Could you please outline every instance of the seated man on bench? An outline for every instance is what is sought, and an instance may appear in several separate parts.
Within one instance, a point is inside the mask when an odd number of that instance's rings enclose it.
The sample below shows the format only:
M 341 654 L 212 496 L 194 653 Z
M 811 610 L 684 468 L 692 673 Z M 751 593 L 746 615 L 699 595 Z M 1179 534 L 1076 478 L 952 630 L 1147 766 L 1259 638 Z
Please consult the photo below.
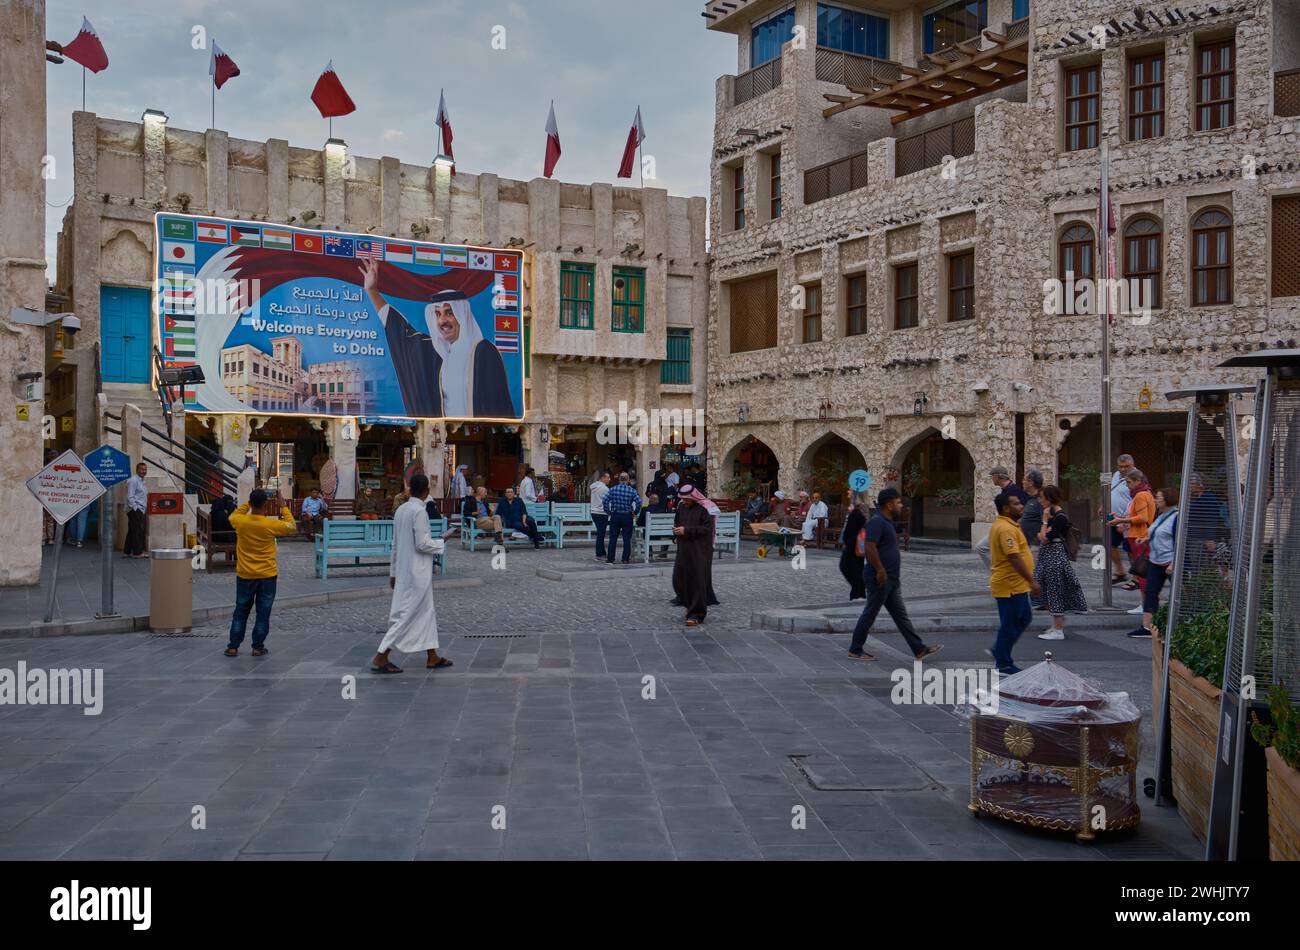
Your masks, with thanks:
M 329 508 L 319 489 L 312 489 L 310 496 L 303 500 L 301 511 L 301 523 L 308 536 L 314 537 L 319 533 L 324 521 L 329 518 Z
M 361 497 L 357 500 L 355 512 L 357 521 L 376 521 L 380 519 L 377 501 L 374 497 L 371 487 L 365 487 Z
M 498 543 L 503 541 L 502 532 L 503 528 L 501 516 L 493 514 L 491 507 L 486 500 L 487 491 L 485 487 L 479 486 L 472 495 L 466 496 L 462 509 L 462 513 L 465 523 L 473 526 L 483 532 L 493 532 Z
M 497 504 L 497 515 L 501 528 L 511 531 L 517 535 L 526 535 L 533 543 L 535 549 L 540 548 L 542 540 L 535 521 L 528 516 L 526 504 L 521 497 L 517 497 L 514 489 L 508 487 L 505 491 L 505 498 Z

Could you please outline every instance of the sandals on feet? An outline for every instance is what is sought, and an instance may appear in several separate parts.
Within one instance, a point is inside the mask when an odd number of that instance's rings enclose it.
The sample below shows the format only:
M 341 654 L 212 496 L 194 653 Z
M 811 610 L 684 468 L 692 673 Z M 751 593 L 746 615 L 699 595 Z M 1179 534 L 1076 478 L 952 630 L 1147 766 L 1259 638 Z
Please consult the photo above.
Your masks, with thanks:
M 426 669 L 433 670 L 452 667 L 454 665 L 453 661 L 444 657 L 440 657 L 436 663 L 426 663 Z
M 404 671 L 393 663 L 389 662 L 380 667 L 371 667 L 371 673 L 386 675 L 399 674 Z

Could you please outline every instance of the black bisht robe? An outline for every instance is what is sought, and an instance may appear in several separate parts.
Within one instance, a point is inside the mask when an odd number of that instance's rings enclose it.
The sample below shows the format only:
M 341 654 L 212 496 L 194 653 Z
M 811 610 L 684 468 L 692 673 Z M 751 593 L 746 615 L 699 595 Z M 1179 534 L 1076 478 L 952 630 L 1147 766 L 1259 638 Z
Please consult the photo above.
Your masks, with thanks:
M 684 534 L 676 538 L 677 549 L 673 574 L 673 587 L 679 601 L 686 609 L 688 619 L 702 619 L 706 616 L 712 590 L 711 573 L 713 554 L 713 518 L 700 504 L 679 505 L 675 513 L 675 527 L 685 528 Z
M 864 574 L 865 558 L 857 555 L 856 549 L 859 532 L 865 527 L 866 517 L 859 507 L 854 506 L 847 519 L 841 538 L 843 546 L 839 564 L 840 573 L 851 586 L 850 600 L 862 599 L 866 597 L 866 591 Z
M 443 360 L 434 347 L 430 336 L 415 330 L 400 312 L 390 307 L 385 329 L 390 356 L 404 402 L 406 415 L 417 418 L 439 418 L 444 415 L 442 402 L 441 375 Z M 472 416 L 486 418 L 516 418 L 520 414 L 513 403 L 503 360 L 496 346 L 486 340 L 482 340 L 476 345 L 473 357 L 473 388 L 470 411 Z

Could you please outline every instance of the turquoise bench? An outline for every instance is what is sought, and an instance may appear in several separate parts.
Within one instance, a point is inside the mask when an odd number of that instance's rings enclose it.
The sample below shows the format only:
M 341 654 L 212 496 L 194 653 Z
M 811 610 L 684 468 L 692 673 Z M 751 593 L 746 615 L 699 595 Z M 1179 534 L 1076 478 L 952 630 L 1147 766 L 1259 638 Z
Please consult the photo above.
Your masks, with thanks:
M 716 529 L 714 547 L 720 558 L 726 550 L 734 550 L 734 559 L 739 560 L 740 554 L 741 526 L 741 512 L 725 512 L 718 515 L 716 519 Z
M 392 563 L 393 551 L 394 521 L 342 521 L 328 520 L 323 524 L 321 533 L 314 537 L 315 575 L 327 581 L 331 561 L 337 559 L 351 559 L 352 563 L 335 567 L 371 567 L 380 566 L 374 561 L 363 564 L 362 559 L 381 559 L 385 565 Z M 431 536 L 438 538 L 447 531 L 447 518 L 430 519 Z M 446 574 L 445 554 L 434 556 L 434 572 Z
M 565 539 L 572 537 L 584 540 L 594 540 L 596 535 L 595 525 L 591 518 L 591 505 L 586 503 L 551 502 L 551 516 L 554 523 L 558 525 L 561 548 Z
M 560 550 L 563 546 L 563 535 L 560 522 L 556 520 L 552 512 L 551 503 L 546 502 L 525 503 L 529 517 L 535 522 L 544 544 L 550 544 Z
M 537 523 L 543 544 L 562 547 L 562 536 L 547 510 L 549 503 L 525 503 L 530 515 Z M 480 543 L 487 543 L 489 547 L 498 543 L 495 539 L 495 533 L 490 530 L 480 530 L 477 526 L 475 519 L 462 518 L 460 533 L 461 546 L 474 553 Z M 526 536 L 515 538 L 511 529 L 503 528 L 503 546 L 531 546 L 532 540 Z M 545 525 L 539 516 L 534 513 L 534 509 L 544 512 L 546 519 Z
M 673 548 L 675 513 L 646 513 L 645 526 L 637 529 L 641 557 L 648 563 L 652 553 L 671 553 Z

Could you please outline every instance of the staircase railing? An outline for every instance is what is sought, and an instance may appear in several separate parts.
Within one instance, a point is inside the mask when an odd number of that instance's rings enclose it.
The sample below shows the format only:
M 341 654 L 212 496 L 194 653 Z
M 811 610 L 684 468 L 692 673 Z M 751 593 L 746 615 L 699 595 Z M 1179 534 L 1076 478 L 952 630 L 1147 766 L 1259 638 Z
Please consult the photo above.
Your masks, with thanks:
M 141 426 L 141 442 L 168 459 L 181 462 L 185 469 L 184 482 L 188 492 L 198 495 L 202 503 L 210 503 L 225 494 L 237 497 L 240 469 L 203 443 L 187 436 L 183 443 L 142 421 Z M 105 430 L 120 437 L 122 433 L 122 415 L 110 413 L 105 414 L 106 421 L 118 423 L 116 428 L 106 423 Z M 159 468 L 168 469 L 167 465 L 155 457 L 146 456 L 144 460 Z
M 156 346 L 152 349 L 155 367 L 155 375 L 158 381 L 158 387 L 157 391 L 167 429 L 167 439 L 171 438 L 173 434 L 173 423 L 172 406 L 176 399 L 171 385 L 164 381 L 165 363 L 161 352 Z

